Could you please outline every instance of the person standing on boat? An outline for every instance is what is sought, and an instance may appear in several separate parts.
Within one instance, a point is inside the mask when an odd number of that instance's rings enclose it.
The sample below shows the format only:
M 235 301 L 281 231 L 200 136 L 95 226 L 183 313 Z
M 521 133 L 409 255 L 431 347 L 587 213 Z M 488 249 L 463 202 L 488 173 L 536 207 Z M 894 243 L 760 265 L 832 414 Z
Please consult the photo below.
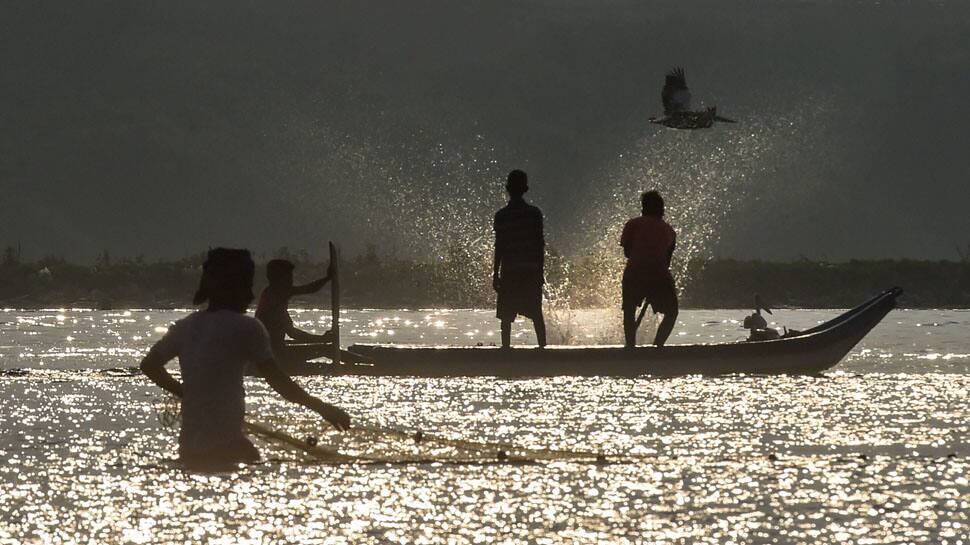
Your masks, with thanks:
M 544 258 L 545 244 L 543 232 L 543 217 L 540 209 L 527 203 L 522 196 L 528 191 L 528 176 L 523 170 L 514 170 L 507 176 L 506 189 L 509 196 L 509 203 L 495 214 L 494 222 L 495 244 L 493 275 L 493 286 L 497 293 L 496 317 L 501 321 L 502 348 L 511 347 L 511 327 L 518 314 L 533 320 L 539 348 L 546 346 L 546 332 L 542 309 L 542 287 L 544 283 Z
M 641 303 L 652 306 L 654 312 L 663 314 L 663 319 L 657 330 L 654 342 L 655 346 L 663 346 L 675 325 L 679 310 L 675 283 L 669 267 L 676 242 L 675 230 L 663 219 L 665 210 L 664 200 L 657 191 L 649 191 L 641 194 L 642 215 L 630 220 L 625 224 L 620 241 L 627 259 L 622 281 L 622 306 L 626 347 L 636 346 L 636 332 L 639 325 L 635 312 Z
M 252 363 L 273 389 L 286 399 L 316 412 L 341 431 L 350 427 L 350 417 L 346 412 L 307 393 L 280 370 L 274 358 L 266 329 L 260 322 L 246 315 L 246 311 L 253 298 L 252 286 L 255 267 L 248 250 L 217 248 L 208 252 L 199 288 L 193 300 L 196 305 L 208 302 L 208 307 L 175 322 L 142 360 L 140 368 L 154 383 L 181 399 L 181 423 L 179 437 L 179 456 L 187 469 L 205 471 L 224 471 L 233 469 L 237 464 L 259 461 L 259 452 L 244 434 L 245 393 L 243 379 L 247 364 Z M 181 372 L 181 383 L 166 370 L 165 365 L 177 356 Z
M 274 259 L 267 264 L 266 271 L 268 284 L 261 294 L 255 315 L 258 320 L 263 323 L 269 333 L 271 345 L 279 357 L 285 349 L 287 335 L 295 341 L 303 343 L 319 343 L 329 345 L 332 341 L 332 335 L 330 331 L 320 335 L 304 331 L 296 328 L 288 312 L 289 299 L 294 296 L 315 293 L 324 287 L 332 278 L 332 269 L 328 268 L 327 276 L 303 285 L 294 286 L 293 273 L 295 265 L 288 260 Z

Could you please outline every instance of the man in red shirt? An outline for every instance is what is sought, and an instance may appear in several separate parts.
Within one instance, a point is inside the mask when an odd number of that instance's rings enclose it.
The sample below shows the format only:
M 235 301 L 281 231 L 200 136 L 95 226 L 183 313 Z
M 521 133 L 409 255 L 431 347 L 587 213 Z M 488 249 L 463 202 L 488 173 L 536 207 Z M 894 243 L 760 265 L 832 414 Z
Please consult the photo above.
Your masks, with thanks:
M 664 200 L 657 191 L 648 191 L 641 195 L 642 215 L 628 221 L 624 227 L 620 242 L 627 260 L 622 282 L 622 305 L 624 320 L 625 343 L 628 348 L 636 345 L 636 331 L 639 324 L 636 318 L 636 310 L 640 303 L 652 306 L 654 312 L 663 314 L 663 320 L 658 328 L 654 342 L 655 346 L 663 346 L 673 329 L 679 311 L 675 284 L 669 268 L 676 241 L 676 235 L 673 229 L 664 219 Z

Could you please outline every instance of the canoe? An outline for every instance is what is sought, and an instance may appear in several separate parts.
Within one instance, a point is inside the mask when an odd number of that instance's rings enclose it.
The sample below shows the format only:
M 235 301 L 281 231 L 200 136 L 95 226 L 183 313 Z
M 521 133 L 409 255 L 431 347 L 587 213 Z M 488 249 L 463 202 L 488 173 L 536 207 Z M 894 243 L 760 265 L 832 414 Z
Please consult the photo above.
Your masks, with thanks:
M 507 377 L 590 376 L 656 376 L 746 374 L 817 374 L 838 364 L 851 349 L 896 306 L 897 297 L 903 292 L 900 288 L 891 288 L 831 320 L 805 331 L 791 333 L 781 338 L 769 340 L 624 348 L 619 346 L 557 346 L 543 348 L 453 347 L 359 344 L 349 347 L 351 353 L 370 359 L 374 363 L 319 364 L 319 374 L 434 377 L 463 377 L 484 376 Z
M 321 358 L 332 358 L 334 354 L 334 343 L 287 343 L 284 352 L 276 355 L 277 363 L 283 371 L 290 375 L 321 375 L 332 374 L 329 370 L 334 366 L 328 361 L 312 361 Z M 340 350 L 340 361 L 350 364 L 373 363 L 371 359 L 348 350 Z M 247 368 L 247 375 L 254 376 L 258 374 L 255 368 L 251 366 Z

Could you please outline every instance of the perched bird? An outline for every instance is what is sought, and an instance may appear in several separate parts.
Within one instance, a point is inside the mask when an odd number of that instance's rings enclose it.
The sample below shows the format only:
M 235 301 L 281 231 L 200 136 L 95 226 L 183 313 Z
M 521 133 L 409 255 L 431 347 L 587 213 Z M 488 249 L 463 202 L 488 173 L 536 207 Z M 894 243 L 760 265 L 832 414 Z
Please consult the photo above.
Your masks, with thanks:
M 744 318 L 743 325 L 744 328 L 749 329 L 750 333 L 748 341 L 761 341 L 778 339 L 781 336 L 777 330 L 773 328 L 769 328 L 766 320 L 761 314 L 762 309 L 772 315 L 771 309 L 764 304 L 759 295 L 755 294 L 755 308 L 754 313 Z
M 650 117 L 650 122 L 677 129 L 691 129 L 710 128 L 717 121 L 722 122 L 735 123 L 735 121 L 717 115 L 716 107 L 710 107 L 703 110 L 691 111 L 691 94 L 686 82 L 686 77 L 683 68 L 676 67 L 666 74 L 664 86 L 661 93 L 661 99 L 664 110 L 663 118 Z
M 755 293 L 754 300 L 755 306 L 754 313 L 744 318 L 743 325 L 745 329 L 755 330 L 767 328 L 768 324 L 765 318 L 761 314 L 762 309 L 769 314 L 772 314 L 772 310 L 765 305 L 759 295 Z

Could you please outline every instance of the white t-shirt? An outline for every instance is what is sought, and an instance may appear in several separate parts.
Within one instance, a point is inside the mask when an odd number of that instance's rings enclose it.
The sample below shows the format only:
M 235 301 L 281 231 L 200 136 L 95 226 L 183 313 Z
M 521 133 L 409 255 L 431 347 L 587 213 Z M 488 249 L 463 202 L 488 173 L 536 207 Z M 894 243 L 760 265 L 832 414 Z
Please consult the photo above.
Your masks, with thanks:
M 204 451 L 216 446 L 233 443 L 244 437 L 242 431 L 245 409 L 243 379 L 247 363 L 264 361 L 273 357 L 267 331 L 259 321 L 243 314 L 227 310 L 213 311 L 198 311 L 174 323 L 153 349 L 168 359 L 178 357 L 182 375 L 183 390 L 182 407 L 182 423 L 179 440 L 180 450 Z

